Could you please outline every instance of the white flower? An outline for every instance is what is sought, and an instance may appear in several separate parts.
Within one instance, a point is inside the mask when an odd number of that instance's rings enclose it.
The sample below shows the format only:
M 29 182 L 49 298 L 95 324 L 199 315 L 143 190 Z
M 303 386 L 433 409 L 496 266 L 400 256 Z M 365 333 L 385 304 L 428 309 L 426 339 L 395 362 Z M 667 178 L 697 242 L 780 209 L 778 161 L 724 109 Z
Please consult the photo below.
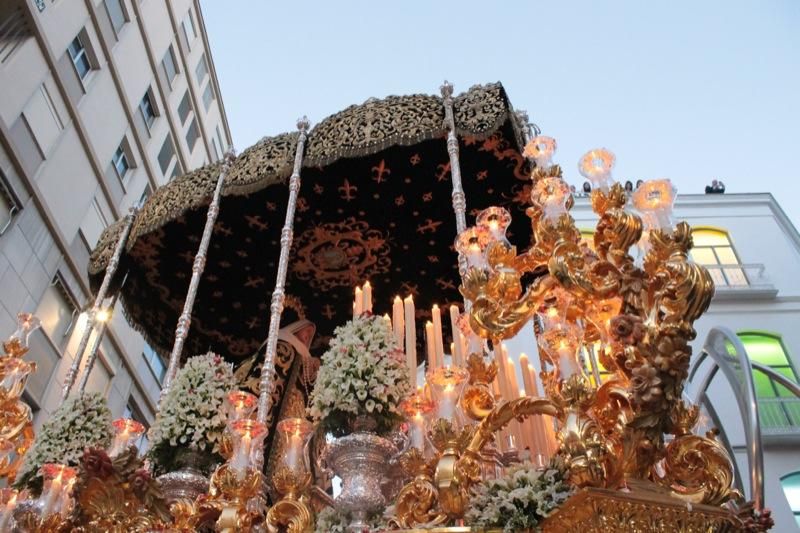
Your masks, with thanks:
M 309 402 L 308 413 L 316 422 L 324 422 L 334 414 L 369 415 L 389 421 L 398 417 L 398 405 L 411 392 L 403 356 L 399 358 L 395 337 L 380 317 L 362 315 L 337 328 L 328 349 L 322 358 L 322 364 Z
M 22 484 L 28 484 L 38 473 L 40 467 L 46 463 L 58 463 L 76 466 L 86 447 L 106 448 L 110 445 L 113 433 L 111 422 L 111 414 L 106 404 L 106 400 L 98 393 L 89 393 L 70 398 L 58 408 L 44 424 L 37 435 L 33 446 L 26 455 L 18 475 L 18 481 Z
M 165 446 L 174 448 L 180 445 L 196 450 L 210 450 L 213 454 L 218 451 L 225 424 L 224 418 L 220 415 L 226 395 L 237 386 L 230 364 L 223 361 L 219 355 L 209 353 L 190 358 L 176 376 L 169 391 L 163 401 L 154 423 L 147 434 L 151 444 L 151 452 Z M 150 458 L 154 463 L 158 463 L 160 454 L 150 452 Z

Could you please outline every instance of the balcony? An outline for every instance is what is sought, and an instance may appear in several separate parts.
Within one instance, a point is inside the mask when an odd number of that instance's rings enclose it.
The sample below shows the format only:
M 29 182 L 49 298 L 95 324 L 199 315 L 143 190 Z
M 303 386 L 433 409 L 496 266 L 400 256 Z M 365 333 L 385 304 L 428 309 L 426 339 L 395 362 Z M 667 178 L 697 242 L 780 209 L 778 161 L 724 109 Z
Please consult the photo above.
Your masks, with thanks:
M 720 300 L 747 298 L 751 299 L 774 298 L 778 292 L 765 272 L 765 266 L 761 264 L 723 264 L 721 265 L 704 265 L 711 275 L 716 287 L 715 299 Z
M 800 397 L 779 397 L 777 398 L 758 398 L 760 424 L 763 441 L 767 444 L 776 445 L 796 445 L 800 439 Z

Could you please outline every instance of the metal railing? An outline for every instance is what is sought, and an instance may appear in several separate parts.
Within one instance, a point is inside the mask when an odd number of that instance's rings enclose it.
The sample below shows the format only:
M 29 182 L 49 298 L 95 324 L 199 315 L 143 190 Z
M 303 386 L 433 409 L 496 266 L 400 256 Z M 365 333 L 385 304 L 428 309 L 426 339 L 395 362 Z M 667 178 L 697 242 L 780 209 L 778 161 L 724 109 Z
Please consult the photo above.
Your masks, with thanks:
M 711 275 L 718 290 L 757 289 L 768 289 L 773 288 L 771 281 L 765 273 L 765 264 L 722 264 L 720 265 L 704 265 Z
M 796 397 L 776 397 L 774 398 L 760 398 L 757 400 L 763 435 L 800 435 L 800 398 Z

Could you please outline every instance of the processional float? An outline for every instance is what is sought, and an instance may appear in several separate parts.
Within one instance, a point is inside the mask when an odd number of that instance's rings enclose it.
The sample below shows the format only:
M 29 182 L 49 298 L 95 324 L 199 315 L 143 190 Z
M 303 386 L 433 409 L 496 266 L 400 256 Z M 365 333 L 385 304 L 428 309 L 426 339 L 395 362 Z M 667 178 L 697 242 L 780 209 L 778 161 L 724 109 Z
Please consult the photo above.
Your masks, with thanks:
M 62 506 L 20 505 L 10 516 L 21 530 L 309 531 L 318 528 L 372 529 L 458 531 L 512 527 L 486 519 L 486 503 L 517 481 L 536 501 L 506 500 L 526 530 L 764 531 L 770 524 L 762 502 L 747 504 L 733 485 L 733 463 L 714 435 L 693 434 L 700 411 L 682 400 L 696 320 L 707 309 L 715 288 L 705 268 L 690 261 L 691 229 L 669 217 L 674 191 L 667 180 L 647 182 L 630 198 L 612 179 L 613 154 L 593 149 L 579 162 L 580 173 L 593 182 L 592 207 L 600 219 L 592 242 L 584 242 L 569 213 L 573 201 L 559 166 L 551 163 L 556 144 L 513 110 L 500 83 L 475 87 L 458 96 L 446 82 L 439 96 L 420 95 L 372 99 L 327 118 L 312 129 L 304 118 L 293 132 L 265 138 L 243 152 L 185 174 L 155 191 L 139 210 L 107 228 L 91 256 L 88 273 L 98 292 L 88 322 L 93 326 L 108 294 L 118 299 L 129 322 L 167 362 L 159 416 L 174 408 L 172 388 L 195 391 L 179 374 L 189 356 L 214 352 L 187 371 L 239 380 L 216 415 L 226 425 L 216 441 L 222 463 L 210 468 L 210 480 L 198 469 L 181 467 L 150 480 L 130 443 L 143 430 L 129 421 L 115 421 L 118 436 L 108 453 L 87 451 L 79 465 L 48 465 L 42 498 L 63 498 Z M 306 406 L 325 395 L 314 382 L 320 353 L 336 345 L 344 358 L 372 343 L 387 347 L 388 371 L 402 373 L 402 398 L 391 397 L 404 423 L 380 434 L 359 415 L 326 436 L 306 419 Z M 78 381 L 90 327 L 64 385 L 64 398 L 83 393 L 96 353 L 97 336 Z M 524 332 L 530 336 L 529 355 L 509 354 L 504 342 Z M 333 501 L 326 474 L 331 468 L 343 477 L 344 491 Z M 349 512 L 336 525 L 322 526 L 331 506 Z M 346 363 L 326 354 L 320 376 Z M 183 439 L 159 452 L 179 454 Z M 79 481 L 63 483 L 64 467 Z

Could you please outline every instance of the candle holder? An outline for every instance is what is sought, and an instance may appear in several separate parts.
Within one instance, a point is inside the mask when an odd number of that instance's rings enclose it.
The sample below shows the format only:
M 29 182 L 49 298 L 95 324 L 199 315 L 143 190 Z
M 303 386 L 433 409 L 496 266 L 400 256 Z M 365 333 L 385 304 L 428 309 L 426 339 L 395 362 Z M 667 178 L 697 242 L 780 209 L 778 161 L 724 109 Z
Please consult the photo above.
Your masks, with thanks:
M 136 441 L 145 433 L 145 426 L 139 422 L 132 419 L 120 418 L 113 421 L 112 425 L 115 431 L 114 439 L 108 453 L 111 458 L 116 457 L 130 447 L 135 446 Z
M 545 177 L 537 181 L 531 193 L 531 200 L 533 204 L 541 208 L 544 220 L 550 222 L 554 222 L 562 216 L 568 214 L 567 205 L 571 195 L 568 185 L 560 177 Z
M 539 135 L 528 142 L 524 148 L 523 155 L 534 160 L 538 168 L 546 168 L 552 165 L 552 157 L 557 147 L 556 140 L 551 137 Z
M 646 230 L 659 230 L 671 232 L 673 227 L 672 213 L 676 190 L 668 178 L 658 180 L 649 180 L 643 183 L 633 194 L 632 201 L 634 206 L 641 214 Z
M 41 521 L 46 521 L 52 516 L 60 516 L 64 517 L 70 512 L 72 505 L 71 491 L 76 478 L 77 472 L 75 468 L 60 464 L 48 463 L 41 466 L 41 473 L 44 479 L 43 489 L 39 500 L 41 505 Z
M 509 247 L 510 245 L 506 236 L 506 231 L 512 220 L 511 214 L 506 209 L 496 206 L 492 206 L 480 212 L 476 218 L 476 225 L 481 228 L 485 229 L 489 234 L 493 241 L 502 243 Z
M 459 407 L 459 403 L 465 385 L 469 377 L 469 373 L 464 369 L 456 367 L 441 367 L 428 372 L 427 377 L 427 382 L 430 386 L 437 409 L 436 417 L 450 422 L 456 428 L 460 428 L 463 423 Z
M 228 393 L 225 403 L 225 411 L 228 423 L 238 420 L 250 419 L 255 411 L 258 399 L 254 394 L 240 390 L 235 390 Z
M 267 434 L 266 426 L 258 421 L 249 419 L 242 419 L 229 422 L 228 427 L 231 437 L 231 455 L 226 463 L 217 468 L 211 478 L 209 492 L 209 501 L 207 505 L 219 511 L 219 517 L 216 524 L 217 531 L 236 531 L 247 530 L 262 515 L 248 503 L 260 493 L 263 485 L 263 477 L 257 465 L 258 452 L 263 446 L 263 442 Z
M 491 233 L 484 227 L 477 226 L 468 228 L 460 233 L 455 240 L 455 248 L 459 256 L 465 260 L 458 263 L 464 262 L 467 269 L 475 268 L 480 269 L 488 269 L 488 263 L 485 256 L 486 248 L 491 240 Z
M 598 148 L 590 151 L 583 155 L 579 161 L 578 167 L 580 174 L 590 181 L 593 189 L 598 189 L 607 192 L 613 182 L 611 173 L 615 163 L 615 157 L 612 152 L 604 148 Z
M 313 431 L 313 425 L 303 418 L 287 418 L 277 423 L 277 432 L 281 440 L 282 452 L 279 465 L 272 476 L 273 485 L 282 498 L 271 507 L 266 518 L 267 527 L 272 530 L 306 531 L 313 522 L 311 511 L 307 503 L 307 492 L 312 480 L 307 453 L 307 446 Z
M 18 318 L 18 328 L 3 344 L 4 354 L 0 356 L 0 478 L 6 478 L 8 482 L 13 482 L 24 455 L 33 443 L 35 435 L 33 430 L 31 409 L 21 398 L 29 376 L 36 368 L 36 363 L 25 361 L 21 358 L 28 352 L 28 340 L 30 333 L 40 326 L 39 319 L 28 313 L 19 313 Z

